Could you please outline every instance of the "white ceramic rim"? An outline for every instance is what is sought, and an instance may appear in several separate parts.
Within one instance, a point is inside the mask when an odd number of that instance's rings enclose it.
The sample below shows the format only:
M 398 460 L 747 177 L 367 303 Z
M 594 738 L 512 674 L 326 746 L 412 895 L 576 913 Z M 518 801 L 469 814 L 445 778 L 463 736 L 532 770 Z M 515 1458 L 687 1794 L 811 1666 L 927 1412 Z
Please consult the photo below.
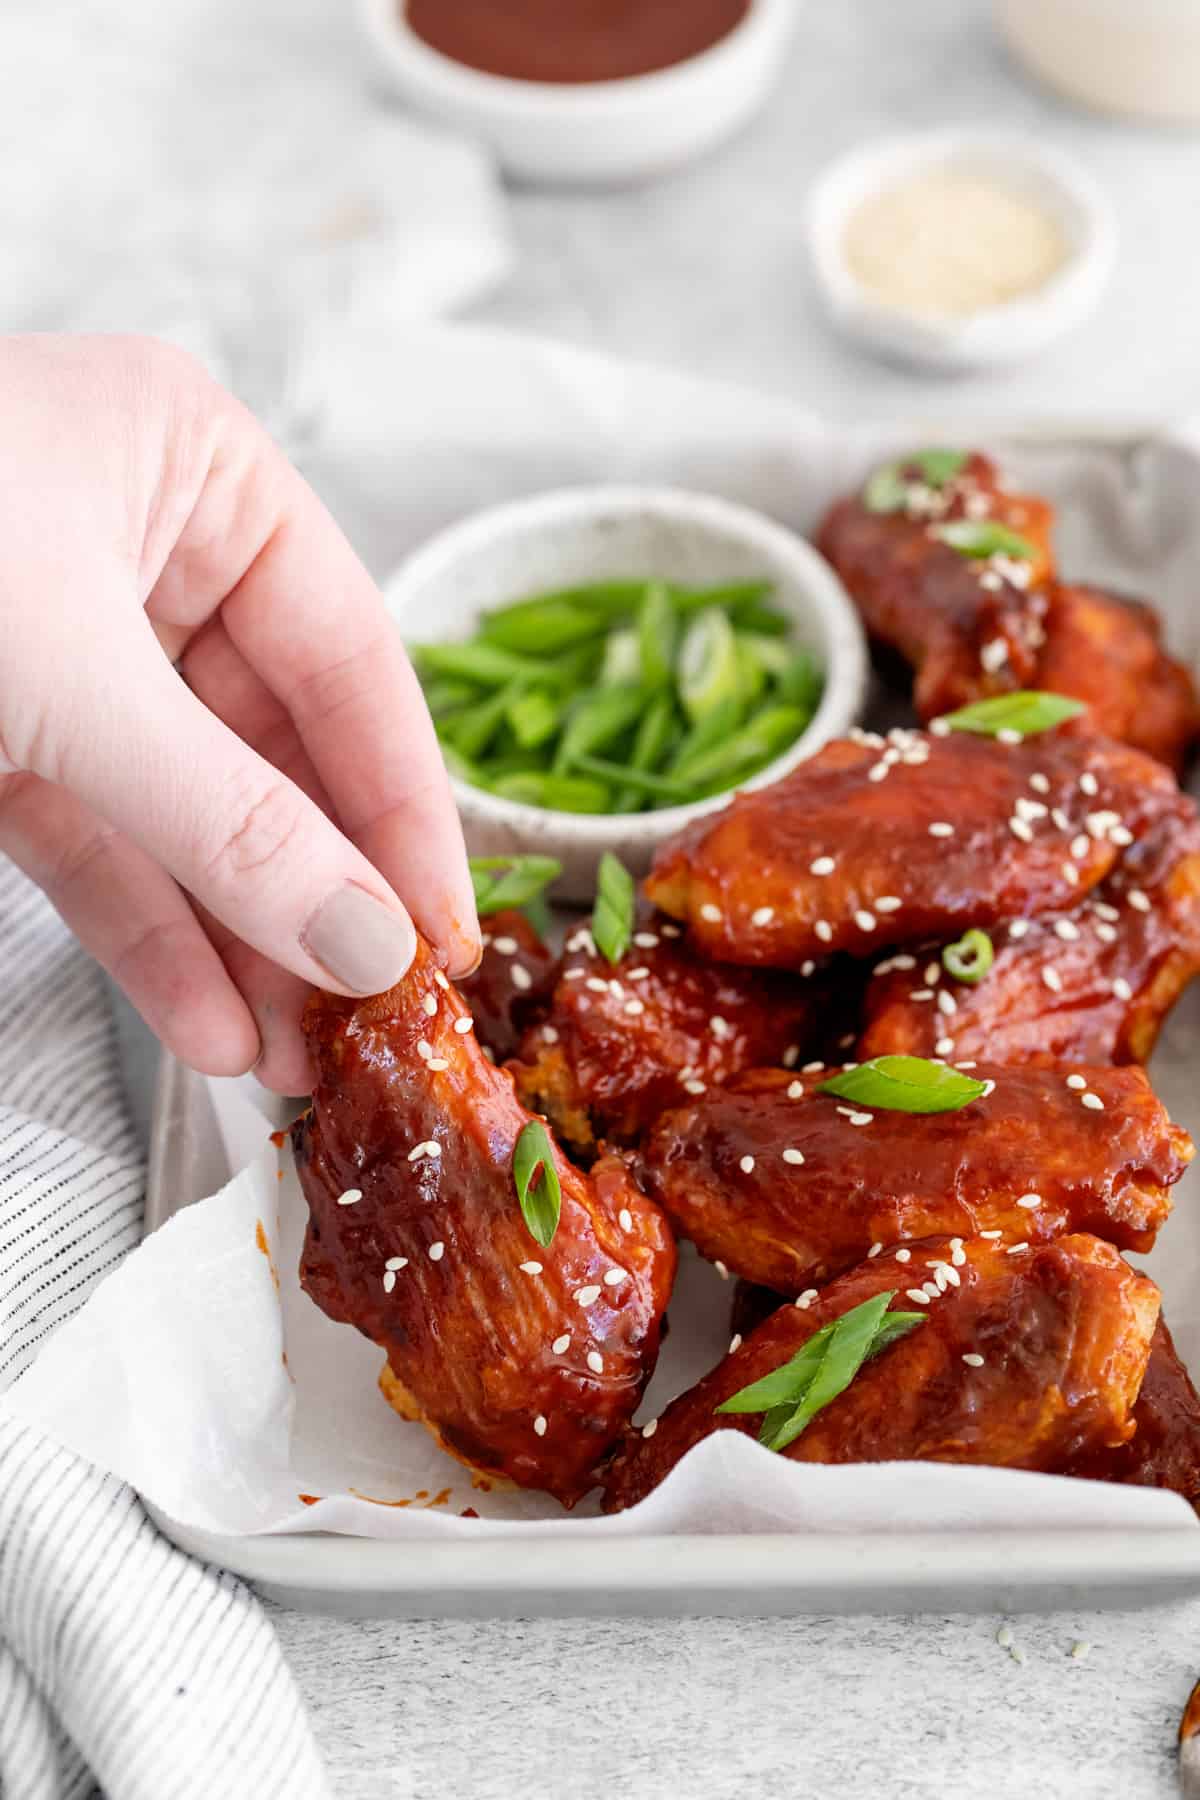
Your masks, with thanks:
M 752 0 L 745 16 L 727 34 L 708 49 L 664 69 L 630 77 L 585 83 L 547 83 L 495 75 L 461 64 L 431 47 L 409 26 L 404 0 L 360 0 L 361 17 L 371 40 L 413 91 L 422 90 L 431 100 L 486 116 L 491 122 L 562 124 L 612 123 L 702 97 L 710 85 L 735 72 L 743 57 L 781 42 L 794 25 L 798 0 Z
M 808 201 L 808 233 L 811 262 L 837 317 L 880 342 L 971 360 L 1038 346 L 1079 320 L 1097 299 L 1116 258 L 1116 230 L 1110 208 L 1093 179 L 1071 158 L 1009 132 L 951 128 L 872 141 L 835 159 L 817 178 Z M 962 318 L 932 318 L 881 302 L 862 286 L 847 267 L 842 246 L 845 226 L 852 209 L 865 197 L 899 183 L 909 173 L 974 159 L 1009 167 L 1039 184 L 1071 239 L 1071 253 L 1061 269 L 1036 291 Z
M 737 791 L 753 790 L 777 780 L 821 744 L 844 733 L 857 719 L 865 699 L 868 670 L 866 639 L 856 608 L 829 564 L 807 540 L 752 508 L 723 498 L 682 488 L 597 485 L 548 491 L 490 507 L 444 529 L 411 555 L 384 585 L 384 599 L 397 618 L 408 596 L 444 574 L 459 559 L 500 536 L 552 531 L 556 526 L 598 516 L 656 514 L 684 527 L 707 528 L 761 549 L 773 564 L 787 566 L 808 598 L 828 640 L 829 652 L 821 701 L 805 733 Z M 637 835 L 656 845 L 696 819 L 710 815 L 728 804 L 735 790 L 688 805 L 629 815 L 552 812 L 500 797 L 451 776 L 455 799 L 487 824 L 521 830 L 533 821 L 555 820 L 582 847 L 600 854 L 611 842 L 615 819 L 627 840 Z

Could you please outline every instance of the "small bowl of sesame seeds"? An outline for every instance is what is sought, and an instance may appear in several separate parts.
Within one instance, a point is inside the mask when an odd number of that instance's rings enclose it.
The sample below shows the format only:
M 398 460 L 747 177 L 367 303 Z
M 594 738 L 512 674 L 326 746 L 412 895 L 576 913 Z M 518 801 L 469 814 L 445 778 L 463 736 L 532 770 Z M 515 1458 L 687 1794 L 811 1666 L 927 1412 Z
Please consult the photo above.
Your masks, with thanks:
M 644 581 L 712 591 L 760 581 L 769 587 L 772 607 L 820 674 L 819 697 L 804 728 L 739 786 L 768 785 L 856 723 L 864 705 L 869 665 L 865 638 L 856 609 L 824 557 L 806 541 L 753 509 L 709 495 L 664 488 L 601 487 L 554 492 L 498 506 L 454 525 L 414 554 L 385 586 L 385 598 L 419 664 L 423 648 L 467 643 L 485 616 L 523 594 L 567 596 L 590 584 Z M 661 803 L 647 810 L 579 812 L 532 804 L 503 792 L 468 779 L 448 761 L 469 848 L 474 856 L 551 855 L 564 867 L 555 895 L 561 899 L 590 899 L 601 855 L 612 851 L 635 874 L 644 873 L 658 844 L 696 818 L 729 804 L 733 788 L 682 804 Z

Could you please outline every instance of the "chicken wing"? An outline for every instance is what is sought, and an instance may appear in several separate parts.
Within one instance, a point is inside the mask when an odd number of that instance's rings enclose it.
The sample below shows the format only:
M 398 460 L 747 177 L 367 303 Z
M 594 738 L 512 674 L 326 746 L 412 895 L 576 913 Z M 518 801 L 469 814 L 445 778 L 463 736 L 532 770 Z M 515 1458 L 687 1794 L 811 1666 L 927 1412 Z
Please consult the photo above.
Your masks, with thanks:
M 1066 1472 L 1079 1477 L 1170 1489 L 1183 1495 L 1194 1506 L 1200 1505 L 1200 1399 L 1176 1350 L 1164 1319 L 1160 1316 L 1153 1338 L 1146 1373 L 1133 1412 L 1137 1432 L 1125 1444 L 1095 1451 L 1076 1460 Z
M 549 1116 L 561 1138 L 584 1156 L 594 1150 L 597 1137 L 630 1142 L 662 1111 L 750 1066 L 780 1062 L 794 1066 L 820 1031 L 829 999 L 828 980 L 810 964 L 805 975 L 774 976 L 699 960 L 681 939 L 678 925 L 651 916 L 642 918 L 630 949 L 615 966 L 597 953 L 589 928 L 581 927 L 570 938 L 547 1018 L 527 1031 L 512 1071 L 522 1103 Z
M 814 1079 L 774 1070 L 755 1071 L 660 1117 L 634 1165 L 641 1187 L 659 1201 L 679 1233 L 691 1239 L 703 1255 L 751 1281 L 792 1296 L 899 1242 L 938 1235 L 998 1233 L 1008 1241 L 1042 1242 L 1071 1231 L 1090 1232 L 1128 1250 L 1148 1251 L 1170 1210 L 1170 1191 L 1195 1152 L 1188 1134 L 1171 1123 L 1142 1069 L 1092 1069 L 1069 1085 L 1062 1071 L 979 1066 L 973 1075 L 994 1084 L 986 1095 L 957 1111 L 933 1114 L 862 1110 L 814 1090 Z
M 700 953 L 729 962 L 798 968 L 807 960 L 841 949 L 861 957 L 882 946 L 952 935 L 972 926 L 1069 907 L 1111 871 L 1122 849 L 1180 807 L 1177 785 L 1163 765 L 1127 747 L 1065 727 L 1012 744 L 956 731 L 943 736 L 893 731 L 888 744 L 871 734 L 835 741 L 772 786 L 741 794 L 724 810 L 696 821 L 659 849 L 644 887 L 651 901 L 686 923 Z
M 523 1033 L 533 1018 L 544 1012 L 555 984 L 559 958 L 545 945 L 525 915 L 519 911 L 505 911 L 490 916 L 485 923 L 482 958 L 478 970 L 456 984 L 472 1013 L 476 1039 L 490 1051 L 494 1060 L 501 1063 L 513 1055 Z
M 293 1129 L 297 1166 L 311 1214 L 300 1272 L 307 1292 L 331 1318 L 354 1325 L 387 1353 L 384 1393 L 404 1416 L 420 1418 L 449 1452 L 481 1470 L 551 1492 L 568 1506 L 592 1485 L 595 1464 L 634 1411 L 656 1358 L 661 1320 L 674 1275 L 675 1248 L 663 1214 L 636 1189 L 622 1165 L 605 1160 L 587 1178 L 555 1152 L 562 1198 L 559 1225 L 548 1249 L 535 1242 L 523 1220 L 511 1172 L 515 1141 L 530 1117 L 516 1100 L 511 1077 L 484 1058 L 473 1037 L 465 1005 L 422 944 L 409 976 L 389 993 L 361 1002 L 318 993 L 309 1002 L 304 1023 L 316 1075 L 312 1109 Z
M 932 943 L 881 960 L 866 987 L 862 1033 L 856 1053 L 862 1061 L 881 1054 L 935 1055 L 996 1062 L 1086 1065 L 1148 1061 L 1165 1018 L 1185 986 L 1200 969 L 1200 826 L 1193 803 L 1183 796 L 1144 837 L 1127 849 L 1119 868 L 1076 909 L 1008 922 L 993 931 L 994 961 L 985 976 L 973 984 L 953 980 L 942 965 L 943 943 Z
M 825 1407 L 781 1454 L 797 1461 L 836 1463 L 917 1459 L 1057 1471 L 1127 1440 L 1134 1431 L 1132 1411 L 1145 1370 L 1159 1307 L 1158 1290 L 1106 1243 L 1082 1233 L 1023 1248 L 990 1240 L 933 1238 L 911 1245 L 908 1263 L 888 1253 L 848 1271 L 803 1307 L 788 1304 L 774 1313 L 713 1371 L 668 1407 L 652 1431 L 628 1431 L 605 1477 L 605 1509 L 619 1511 L 645 1498 L 695 1443 L 721 1429 L 756 1435 L 763 1421 L 759 1415 L 715 1414 L 716 1406 L 789 1361 L 816 1330 L 881 1292 L 896 1293 L 895 1310 L 923 1309 L 925 1321 L 863 1366 L 848 1387 Z

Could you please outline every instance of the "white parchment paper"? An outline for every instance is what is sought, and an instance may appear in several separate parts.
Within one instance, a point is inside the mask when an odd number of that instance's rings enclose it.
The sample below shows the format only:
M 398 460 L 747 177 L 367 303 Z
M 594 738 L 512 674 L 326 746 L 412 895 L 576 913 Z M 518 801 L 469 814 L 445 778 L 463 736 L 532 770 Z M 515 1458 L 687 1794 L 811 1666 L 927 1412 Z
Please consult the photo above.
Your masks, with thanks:
M 85 1457 L 128 1480 L 162 1510 L 192 1528 L 228 1533 L 330 1531 L 392 1539 L 465 1533 L 606 1535 L 645 1531 L 1196 1529 L 1194 1514 L 1179 1496 L 1012 1471 L 906 1464 L 821 1468 L 776 1458 L 740 1434 L 720 1433 L 699 1446 L 638 1509 L 608 1520 L 588 1501 L 570 1517 L 548 1498 L 478 1483 L 418 1426 L 400 1421 L 377 1392 L 382 1353 L 351 1329 L 330 1322 L 301 1293 L 296 1272 L 306 1213 L 288 1154 L 268 1141 L 282 1115 L 251 1081 L 209 1083 L 228 1165 L 241 1171 L 217 1196 L 182 1210 L 119 1268 L 54 1338 L 6 1399 L 15 1411 Z M 599 479 L 673 481 L 743 499 L 801 529 L 881 451 L 931 434 L 844 434 L 770 400 L 516 339 L 428 328 L 395 342 L 345 344 L 325 371 L 325 432 L 309 471 L 381 574 L 430 529 L 474 506 L 548 486 Z M 1053 438 L 1020 443 L 987 433 L 1017 481 L 1029 481 L 1061 504 L 1060 555 L 1066 573 L 1152 596 L 1165 612 L 1174 649 L 1199 660 L 1200 466 L 1187 431 L 1134 445 Z M 664 1355 L 640 1415 L 647 1418 L 717 1361 L 728 1345 L 730 1288 L 686 1250 Z M 1175 1191 L 1176 1209 L 1146 1266 L 1158 1281 L 1177 1346 L 1194 1371 L 1200 1369 L 1200 1172 L 1193 1169 Z M 1151 1072 L 1171 1115 L 1200 1135 L 1200 983 L 1175 1009 Z

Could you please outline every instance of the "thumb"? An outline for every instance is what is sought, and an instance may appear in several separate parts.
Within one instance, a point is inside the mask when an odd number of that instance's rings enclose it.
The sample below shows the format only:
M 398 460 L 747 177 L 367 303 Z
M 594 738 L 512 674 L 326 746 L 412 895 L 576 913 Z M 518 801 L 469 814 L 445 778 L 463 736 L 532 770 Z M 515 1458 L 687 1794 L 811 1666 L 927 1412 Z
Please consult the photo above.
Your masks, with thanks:
M 380 993 L 404 976 L 416 951 L 416 931 L 406 909 L 378 872 L 311 799 L 206 709 L 167 662 L 149 631 L 136 630 L 106 659 L 107 670 L 85 688 L 57 751 L 53 776 L 144 848 L 237 937 L 310 983 L 350 995 Z

